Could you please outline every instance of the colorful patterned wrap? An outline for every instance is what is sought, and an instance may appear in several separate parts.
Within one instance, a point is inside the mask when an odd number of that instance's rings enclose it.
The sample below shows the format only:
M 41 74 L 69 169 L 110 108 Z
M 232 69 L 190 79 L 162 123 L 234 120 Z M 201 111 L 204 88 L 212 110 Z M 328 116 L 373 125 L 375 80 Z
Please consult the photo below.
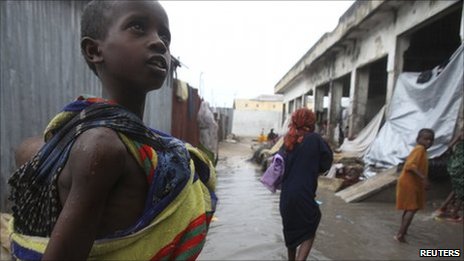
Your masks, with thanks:
M 450 176 L 453 190 L 456 194 L 457 198 L 464 201 L 464 163 L 463 165 L 464 159 L 464 140 L 460 140 L 455 146 L 452 154 L 448 162 L 447 169 Z
M 11 235 L 11 254 L 19 260 L 31 260 L 40 259 L 46 248 L 53 227 L 61 211 L 57 191 L 57 178 L 66 161 L 73 143 L 80 134 L 90 128 L 105 126 L 116 131 L 127 148 L 145 171 L 150 186 L 143 215 L 139 219 L 133 226 L 123 231 L 118 231 L 108 237 L 96 240 L 89 255 L 89 260 L 194 260 L 199 255 L 204 244 L 209 224 L 214 213 L 217 199 L 214 193 L 216 179 L 215 168 L 203 152 L 164 133 L 148 128 L 133 114 L 116 104 L 96 98 L 81 98 L 66 106 L 63 112 L 57 115 L 50 123 L 45 132 L 46 143 L 34 158 L 15 172 L 9 181 L 12 189 L 10 198 L 14 204 L 13 215 L 8 228 Z

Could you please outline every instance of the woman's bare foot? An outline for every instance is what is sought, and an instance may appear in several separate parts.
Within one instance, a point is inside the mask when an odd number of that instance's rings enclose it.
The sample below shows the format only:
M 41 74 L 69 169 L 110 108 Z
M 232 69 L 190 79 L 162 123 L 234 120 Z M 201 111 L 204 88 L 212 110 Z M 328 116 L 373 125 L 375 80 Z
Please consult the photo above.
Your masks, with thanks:
M 435 211 L 434 212 L 435 217 L 442 218 L 446 217 L 446 210 L 444 210 L 440 208 Z
M 394 239 L 399 242 L 402 243 L 407 243 L 404 236 L 396 235 L 395 237 L 394 235 Z

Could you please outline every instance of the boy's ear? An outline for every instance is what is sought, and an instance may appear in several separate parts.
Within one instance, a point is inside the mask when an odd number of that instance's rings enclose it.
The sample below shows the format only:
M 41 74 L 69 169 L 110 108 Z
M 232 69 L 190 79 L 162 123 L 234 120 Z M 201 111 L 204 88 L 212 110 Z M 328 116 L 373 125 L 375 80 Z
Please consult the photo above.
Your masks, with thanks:
M 103 58 L 101 50 L 99 46 L 100 42 L 90 37 L 83 37 L 81 40 L 81 50 L 83 55 L 87 62 L 94 64 L 95 64 L 103 62 Z

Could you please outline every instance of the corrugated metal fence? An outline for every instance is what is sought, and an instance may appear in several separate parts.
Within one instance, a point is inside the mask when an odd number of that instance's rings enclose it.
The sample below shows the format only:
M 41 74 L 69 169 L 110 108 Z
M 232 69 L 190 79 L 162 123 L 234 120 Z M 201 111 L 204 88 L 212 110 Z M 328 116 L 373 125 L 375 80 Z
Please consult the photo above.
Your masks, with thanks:
M 14 150 L 25 137 L 40 135 L 48 122 L 67 103 L 82 94 L 101 96 L 101 91 L 98 79 L 87 67 L 80 53 L 80 15 L 87 1 L 0 1 L 0 8 L 0 108 L 0 139 L 1 143 L 0 188 L 0 211 L 9 211 L 9 205 L 7 200 L 8 190 L 7 179 L 15 169 L 14 160 Z M 164 87 L 160 90 L 150 93 L 147 97 L 145 119 L 149 126 L 156 128 L 169 133 L 171 122 L 170 114 L 172 105 L 172 89 Z
M 231 108 L 215 108 L 215 114 L 217 122 L 219 127 L 218 134 L 218 141 L 222 141 L 226 139 L 228 134 L 231 134 L 232 130 L 233 114 L 233 109 Z

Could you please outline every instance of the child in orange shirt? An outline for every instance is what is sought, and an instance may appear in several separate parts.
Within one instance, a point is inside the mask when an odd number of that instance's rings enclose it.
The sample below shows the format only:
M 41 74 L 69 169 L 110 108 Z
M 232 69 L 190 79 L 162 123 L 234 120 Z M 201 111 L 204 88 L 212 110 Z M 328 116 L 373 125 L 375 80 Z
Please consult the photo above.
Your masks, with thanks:
M 407 158 L 401 174 L 397 183 L 396 206 L 397 209 L 403 210 L 401 225 L 397 234 L 394 238 L 400 242 L 406 242 L 405 237 L 409 226 L 416 212 L 424 207 L 425 203 L 425 190 L 429 187 L 428 178 L 428 156 L 426 150 L 432 146 L 434 139 L 434 130 L 424 128 L 419 131 L 416 140 L 417 144 Z

